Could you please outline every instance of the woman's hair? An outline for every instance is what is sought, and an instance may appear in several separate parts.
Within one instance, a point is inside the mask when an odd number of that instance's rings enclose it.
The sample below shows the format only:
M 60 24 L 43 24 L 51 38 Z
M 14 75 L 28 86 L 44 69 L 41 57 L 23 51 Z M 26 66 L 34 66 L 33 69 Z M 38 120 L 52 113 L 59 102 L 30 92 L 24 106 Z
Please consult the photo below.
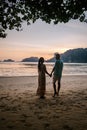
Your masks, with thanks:
M 39 72 L 41 69 L 41 65 L 44 61 L 44 58 L 42 57 L 40 57 L 38 63 L 38 68 Z

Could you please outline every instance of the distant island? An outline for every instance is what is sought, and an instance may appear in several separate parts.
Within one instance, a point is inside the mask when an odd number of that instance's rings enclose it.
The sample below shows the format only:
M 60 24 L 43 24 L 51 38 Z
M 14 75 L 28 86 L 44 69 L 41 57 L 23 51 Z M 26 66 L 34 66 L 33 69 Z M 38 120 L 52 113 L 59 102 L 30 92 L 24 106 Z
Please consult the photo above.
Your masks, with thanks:
M 7 59 L 3 60 L 3 62 L 16 62 L 14 60 L 10 59 Z
M 30 58 L 26 58 L 21 61 L 22 62 L 38 62 L 38 57 L 28 57 Z

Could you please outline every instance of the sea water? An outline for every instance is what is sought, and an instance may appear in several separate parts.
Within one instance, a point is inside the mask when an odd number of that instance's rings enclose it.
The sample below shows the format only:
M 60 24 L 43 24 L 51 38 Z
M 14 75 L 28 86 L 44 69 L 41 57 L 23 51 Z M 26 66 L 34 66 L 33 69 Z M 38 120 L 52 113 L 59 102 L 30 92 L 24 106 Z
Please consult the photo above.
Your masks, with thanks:
M 3 77 L 18 76 L 36 76 L 38 75 L 37 62 L 0 62 L 0 76 Z M 63 75 L 87 75 L 87 63 L 64 63 L 63 71 Z M 54 65 L 54 63 L 45 63 L 46 65 L 47 70 L 50 74 Z

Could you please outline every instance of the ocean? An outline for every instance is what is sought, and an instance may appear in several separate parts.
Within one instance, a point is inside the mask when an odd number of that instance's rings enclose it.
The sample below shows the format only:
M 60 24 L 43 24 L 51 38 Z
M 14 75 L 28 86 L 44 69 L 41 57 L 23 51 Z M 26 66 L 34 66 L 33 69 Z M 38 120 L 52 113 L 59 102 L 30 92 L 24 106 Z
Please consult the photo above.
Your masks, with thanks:
M 0 62 L 0 77 L 4 77 L 19 76 L 36 76 L 38 75 L 37 64 L 36 62 Z M 63 74 L 64 75 L 87 75 L 87 63 L 64 63 Z M 46 67 L 49 73 L 50 73 L 54 65 L 54 63 L 45 63 L 46 65 Z

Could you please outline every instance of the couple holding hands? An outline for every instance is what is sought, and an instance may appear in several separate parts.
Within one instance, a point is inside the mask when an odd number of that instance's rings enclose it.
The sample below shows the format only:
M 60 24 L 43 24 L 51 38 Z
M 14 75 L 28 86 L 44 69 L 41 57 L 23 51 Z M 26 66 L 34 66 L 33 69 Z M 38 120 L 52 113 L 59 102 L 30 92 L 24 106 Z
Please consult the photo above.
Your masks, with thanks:
M 51 74 L 48 73 L 46 67 L 44 63 L 44 58 L 42 57 L 41 56 L 38 62 L 38 82 L 37 95 L 41 96 L 39 97 L 41 98 L 45 98 L 46 84 L 46 78 L 45 74 L 48 74 L 51 78 L 53 73 L 53 85 L 54 93 L 53 97 L 55 97 L 56 94 L 58 97 L 59 93 L 61 84 L 61 80 L 63 67 L 63 63 L 61 59 L 60 58 L 60 54 L 58 53 L 56 53 L 55 56 L 56 59 L 55 64 L 52 70 Z M 58 88 L 56 91 L 56 83 L 58 80 Z

